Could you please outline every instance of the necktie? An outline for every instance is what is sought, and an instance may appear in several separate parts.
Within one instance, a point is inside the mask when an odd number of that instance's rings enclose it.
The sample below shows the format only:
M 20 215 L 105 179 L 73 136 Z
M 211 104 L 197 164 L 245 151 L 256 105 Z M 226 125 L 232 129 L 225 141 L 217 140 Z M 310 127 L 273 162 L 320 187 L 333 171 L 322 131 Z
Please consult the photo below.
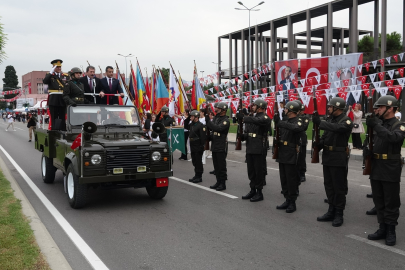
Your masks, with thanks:
M 111 92 L 112 89 L 111 78 L 109 78 L 109 86 Z
M 89 82 L 90 88 L 90 90 L 93 90 L 92 79 L 90 77 L 90 84 Z

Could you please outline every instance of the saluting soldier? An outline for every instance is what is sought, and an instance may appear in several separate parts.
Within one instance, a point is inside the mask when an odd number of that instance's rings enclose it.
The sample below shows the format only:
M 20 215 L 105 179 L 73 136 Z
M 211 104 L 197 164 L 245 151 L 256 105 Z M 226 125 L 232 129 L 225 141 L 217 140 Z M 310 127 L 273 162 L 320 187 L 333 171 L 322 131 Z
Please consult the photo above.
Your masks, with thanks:
M 374 130 L 374 140 L 373 153 L 364 153 L 365 155 L 372 154 L 372 161 L 370 179 L 374 203 L 377 210 L 377 220 L 379 224 L 379 229 L 373 234 L 368 235 L 368 240 L 376 240 L 385 239 L 385 245 L 392 246 L 396 244 L 396 233 L 395 228 L 398 224 L 400 201 L 400 180 L 402 168 L 401 149 L 405 136 L 405 123 L 399 121 L 395 116 L 398 105 L 398 101 L 392 96 L 387 95 L 378 99 L 375 105 L 378 106 L 378 114 L 382 124 L 376 116 L 368 116 L 365 123 Z
M 339 97 L 334 97 L 329 101 L 328 106 L 329 119 L 326 121 L 322 121 L 317 113 L 313 115 L 313 123 L 318 124 L 320 129 L 324 131 L 319 143 L 318 148 L 323 150 L 322 159 L 324 179 L 324 185 L 329 206 L 327 213 L 317 218 L 317 220 L 323 222 L 328 221 L 332 221 L 332 226 L 337 227 L 343 225 L 343 213 L 345 208 L 348 189 L 347 172 L 348 174 L 348 164 L 350 153 L 348 146 L 349 139 L 353 126 L 352 120 L 344 113 L 346 104 L 345 100 Z
M 169 109 L 167 106 L 163 106 L 161 109 L 161 110 L 156 117 L 156 122 L 160 122 L 166 127 L 175 126 L 176 124 L 175 120 L 171 117 L 169 115 Z M 165 132 L 160 134 L 159 133 L 159 137 L 160 141 L 168 143 L 167 142 L 167 133 Z
M 61 68 L 63 61 L 59 59 L 55 59 L 51 63 L 53 66 L 50 72 L 46 74 L 45 78 L 43 79 L 43 83 L 48 85 L 49 92 L 48 99 L 48 103 L 50 114 L 50 122 L 52 130 L 66 130 L 65 117 L 66 105 L 62 95 L 66 81 L 68 80 L 68 74 L 62 73 Z
M 282 193 L 286 201 L 282 204 L 276 207 L 277 209 L 286 211 L 286 213 L 292 213 L 296 211 L 296 200 L 298 196 L 298 186 L 300 181 L 298 171 L 298 157 L 300 150 L 300 142 L 301 134 L 305 128 L 305 126 L 301 118 L 297 116 L 301 107 L 296 101 L 289 101 L 284 107 L 284 116 L 281 122 L 279 114 L 275 114 L 274 119 L 276 125 L 278 126 L 280 134 L 278 163 L 279 163 L 279 170 Z
M 227 137 L 229 130 L 230 126 L 230 122 L 228 116 L 226 115 L 228 108 L 228 104 L 224 102 L 219 102 L 214 105 L 215 112 L 216 114 L 212 121 L 210 120 L 209 115 L 205 115 L 205 119 L 207 127 L 211 132 L 210 135 L 212 140 L 211 145 L 212 157 L 216 179 L 216 183 L 209 188 L 216 189 L 217 191 L 221 191 L 226 189 L 227 172 L 226 155 L 227 157 L 228 144 Z
M 271 121 L 269 117 L 265 113 L 267 106 L 267 102 L 262 99 L 256 99 L 251 107 L 251 112 L 256 115 L 246 116 L 242 113 L 237 114 L 237 119 L 243 119 L 245 126 L 245 134 L 238 134 L 243 141 L 246 141 L 246 158 L 248 174 L 251 189 L 248 194 L 247 194 L 241 198 L 253 202 L 263 201 L 264 197 L 262 191 L 265 178 L 265 171 L 263 167 L 267 164 L 262 161 L 266 158 L 267 147 L 268 131 Z
M 307 131 L 309 123 L 309 116 L 304 113 L 305 109 L 305 107 L 302 103 L 301 101 L 297 100 L 294 101 L 300 105 L 300 109 L 298 113 L 298 117 L 301 119 L 304 126 L 304 130 L 301 132 L 300 137 L 300 152 L 298 158 L 298 171 L 300 179 L 300 182 L 305 182 L 306 180 L 305 174 L 307 169 L 306 162 L 306 153 L 308 140 L 307 139 Z
M 82 75 L 82 72 L 80 68 L 76 67 L 75 67 L 71 69 L 70 74 L 71 78 L 65 85 L 63 92 L 63 98 L 67 106 L 71 106 L 75 107 L 77 104 L 81 104 L 88 103 L 87 99 L 85 99 L 84 92 L 84 86 L 79 80 Z
M 202 182 L 203 167 L 202 158 L 204 150 L 206 138 L 206 129 L 203 124 L 199 121 L 200 115 L 199 111 L 193 110 L 190 114 L 189 135 L 192 163 L 194 167 L 195 175 L 193 178 L 189 179 L 190 182 L 197 183 Z

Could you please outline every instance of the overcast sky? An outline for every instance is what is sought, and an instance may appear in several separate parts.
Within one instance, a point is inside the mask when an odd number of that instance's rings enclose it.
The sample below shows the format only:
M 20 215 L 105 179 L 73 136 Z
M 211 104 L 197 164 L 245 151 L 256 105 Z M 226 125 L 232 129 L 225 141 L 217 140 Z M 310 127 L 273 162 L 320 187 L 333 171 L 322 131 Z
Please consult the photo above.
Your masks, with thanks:
M 57 58 L 63 59 L 63 71 L 67 71 L 76 66 L 86 66 L 86 59 L 94 66 L 100 65 L 103 69 L 108 65 L 113 65 L 116 59 L 121 70 L 125 71 L 125 60 L 116 54 L 131 54 L 137 57 L 144 73 L 146 67 L 150 73 L 153 64 L 162 67 L 168 67 L 170 60 L 177 73 L 179 69 L 184 79 L 192 80 L 193 60 L 195 60 L 199 71 L 205 71 L 204 75 L 215 73 L 216 66 L 211 62 L 218 62 L 217 37 L 222 35 L 248 27 L 248 12 L 234 10 L 238 6 L 237 1 L 219 0 L 157 0 L 141 1 L 137 0 L 127 1 L 122 0 L 108 1 L 104 0 L 90 1 L 69 0 L 64 2 L 43 0 L 1 0 L 0 5 L 0 20 L 9 39 L 5 48 L 8 57 L 0 66 L 0 79 L 4 78 L 4 70 L 7 65 L 13 65 L 16 69 L 20 86 L 22 75 L 34 70 L 51 70 L 50 61 Z M 266 0 L 258 12 L 252 12 L 251 25 L 268 21 L 312 7 L 329 2 L 324 0 L 290 0 L 286 1 Z M 402 0 L 388 0 L 388 19 L 387 32 L 396 31 L 402 33 L 403 7 Z M 359 30 L 373 30 L 373 2 L 359 6 Z M 334 27 L 348 27 L 348 10 L 334 13 Z M 222 44 L 223 68 L 228 68 L 227 39 Z M 312 20 L 312 29 L 326 25 L 326 15 Z M 294 33 L 306 30 L 305 23 L 296 23 L 294 27 Z M 260 0 L 243 0 L 244 4 L 249 7 L 256 5 Z M 286 28 L 279 30 L 279 36 L 286 36 Z M 135 64 L 136 58 L 129 58 Z

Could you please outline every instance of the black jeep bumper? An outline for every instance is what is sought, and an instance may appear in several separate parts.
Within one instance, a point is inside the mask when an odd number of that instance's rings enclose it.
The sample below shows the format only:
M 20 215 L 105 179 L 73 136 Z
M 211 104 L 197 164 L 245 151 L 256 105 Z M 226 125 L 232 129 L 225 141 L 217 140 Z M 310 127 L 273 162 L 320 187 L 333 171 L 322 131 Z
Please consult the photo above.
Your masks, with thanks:
M 84 177 L 79 177 L 79 183 L 82 184 L 107 183 L 108 182 L 117 182 L 134 181 L 139 180 L 152 179 L 168 177 L 173 176 L 173 172 L 171 171 L 166 171 L 164 172 L 151 172 L 132 174 L 109 175 L 102 176 Z

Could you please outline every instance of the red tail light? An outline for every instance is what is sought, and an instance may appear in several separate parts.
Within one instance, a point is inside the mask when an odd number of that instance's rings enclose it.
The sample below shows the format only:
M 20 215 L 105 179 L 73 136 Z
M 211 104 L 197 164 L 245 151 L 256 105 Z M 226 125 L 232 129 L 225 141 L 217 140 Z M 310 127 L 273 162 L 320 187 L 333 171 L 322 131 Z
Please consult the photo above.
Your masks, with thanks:
M 169 183 L 168 178 L 156 178 L 156 187 L 164 187 L 168 186 Z

